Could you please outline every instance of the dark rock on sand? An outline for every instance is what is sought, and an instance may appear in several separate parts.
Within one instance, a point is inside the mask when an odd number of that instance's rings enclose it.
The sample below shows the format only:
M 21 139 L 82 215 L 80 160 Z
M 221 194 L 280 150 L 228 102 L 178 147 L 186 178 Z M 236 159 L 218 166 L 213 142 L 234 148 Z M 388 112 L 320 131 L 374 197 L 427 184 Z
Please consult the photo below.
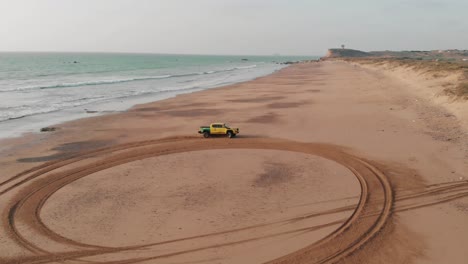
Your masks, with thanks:
M 288 65 L 300 63 L 296 61 L 287 61 L 282 63 L 282 64 Z
M 41 132 L 50 132 L 55 131 L 58 129 L 55 127 L 43 127 L 45 128 L 41 128 L 40 131 Z

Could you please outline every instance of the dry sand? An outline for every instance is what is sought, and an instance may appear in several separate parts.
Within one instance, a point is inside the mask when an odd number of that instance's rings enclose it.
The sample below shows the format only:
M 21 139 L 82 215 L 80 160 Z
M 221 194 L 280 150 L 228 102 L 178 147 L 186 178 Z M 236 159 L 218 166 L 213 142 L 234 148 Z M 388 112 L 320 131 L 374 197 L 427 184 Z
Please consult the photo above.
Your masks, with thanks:
M 85 261 L 104 263 L 459 263 L 468 262 L 468 157 L 467 132 L 458 118 L 423 95 L 416 95 L 409 84 L 375 71 L 340 62 L 321 62 L 295 65 L 269 76 L 249 82 L 186 95 L 137 107 L 127 112 L 65 123 L 55 132 L 31 135 L 2 142 L 0 186 L 0 203 L 2 232 L 0 238 L 0 263 L 81 263 Z M 240 128 L 241 134 L 236 139 L 218 138 L 204 139 L 196 133 L 198 126 L 217 121 L 227 122 Z

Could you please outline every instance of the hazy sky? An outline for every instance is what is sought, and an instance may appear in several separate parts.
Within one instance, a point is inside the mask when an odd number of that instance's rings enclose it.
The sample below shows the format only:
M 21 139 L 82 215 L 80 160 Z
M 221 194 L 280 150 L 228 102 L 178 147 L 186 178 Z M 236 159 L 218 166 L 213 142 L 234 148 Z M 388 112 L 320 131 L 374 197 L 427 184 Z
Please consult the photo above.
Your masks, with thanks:
M 343 44 L 350 48 L 366 50 L 387 50 L 468 49 L 468 0 L 283 0 L 0 0 L 0 51 L 89 51 L 218 54 L 279 54 L 323 55 L 329 47 L 337 47 Z

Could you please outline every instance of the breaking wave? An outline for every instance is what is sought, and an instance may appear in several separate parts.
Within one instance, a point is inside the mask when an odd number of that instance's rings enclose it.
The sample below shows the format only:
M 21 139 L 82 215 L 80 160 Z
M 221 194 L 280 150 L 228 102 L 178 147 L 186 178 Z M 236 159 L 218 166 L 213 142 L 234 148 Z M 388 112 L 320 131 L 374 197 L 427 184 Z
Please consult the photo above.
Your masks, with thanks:
M 251 65 L 247 66 L 243 66 L 226 69 L 220 70 L 215 70 L 198 73 L 192 73 L 180 74 L 168 75 L 150 76 L 127 78 L 118 79 L 102 80 L 96 80 L 79 82 L 61 83 L 57 84 L 43 85 L 23 87 L 1 90 L 0 92 L 25 91 L 43 89 L 47 89 L 66 88 L 86 86 L 104 85 L 130 82 L 141 81 L 152 80 L 183 77 L 200 75 L 213 74 L 223 72 L 239 70 L 249 69 L 257 67 L 257 65 Z

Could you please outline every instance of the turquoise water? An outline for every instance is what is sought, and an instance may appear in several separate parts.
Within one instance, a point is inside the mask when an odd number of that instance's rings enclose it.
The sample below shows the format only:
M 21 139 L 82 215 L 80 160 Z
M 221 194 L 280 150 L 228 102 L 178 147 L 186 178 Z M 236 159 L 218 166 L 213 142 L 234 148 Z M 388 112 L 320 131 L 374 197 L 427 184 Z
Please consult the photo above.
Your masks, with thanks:
M 133 54 L 54 53 L 0 53 L 0 91 L 16 91 L 32 89 L 42 89 L 104 84 L 172 77 L 178 75 L 208 73 L 213 71 L 234 70 L 238 67 L 257 67 L 261 64 L 276 62 L 296 61 L 311 58 L 305 57 L 288 57 L 216 56 Z
M 200 90 L 248 80 L 271 73 L 285 66 L 280 62 L 314 59 L 314 57 L 258 56 L 219 56 L 185 55 L 134 54 L 73 53 L 0 53 L 0 122 L 10 122 L 7 129 L 15 129 L 15 124 L 10 124 L 15 120 L 34 116 L 35 122 L 50 118 L 50 112 L 56 117 L 61 116 L 60 120 L 64 119 L 63 115 L 72 116 L 71 112 L 82 113 L 91 109 L 98 109 L 102 105 L 107 105 L 106 111 L 121 110 L 139 102 L 166 98 L 177 94 Z M 120 102 L 118 107 L 113 103 L 109 110 L 110 102 Z

